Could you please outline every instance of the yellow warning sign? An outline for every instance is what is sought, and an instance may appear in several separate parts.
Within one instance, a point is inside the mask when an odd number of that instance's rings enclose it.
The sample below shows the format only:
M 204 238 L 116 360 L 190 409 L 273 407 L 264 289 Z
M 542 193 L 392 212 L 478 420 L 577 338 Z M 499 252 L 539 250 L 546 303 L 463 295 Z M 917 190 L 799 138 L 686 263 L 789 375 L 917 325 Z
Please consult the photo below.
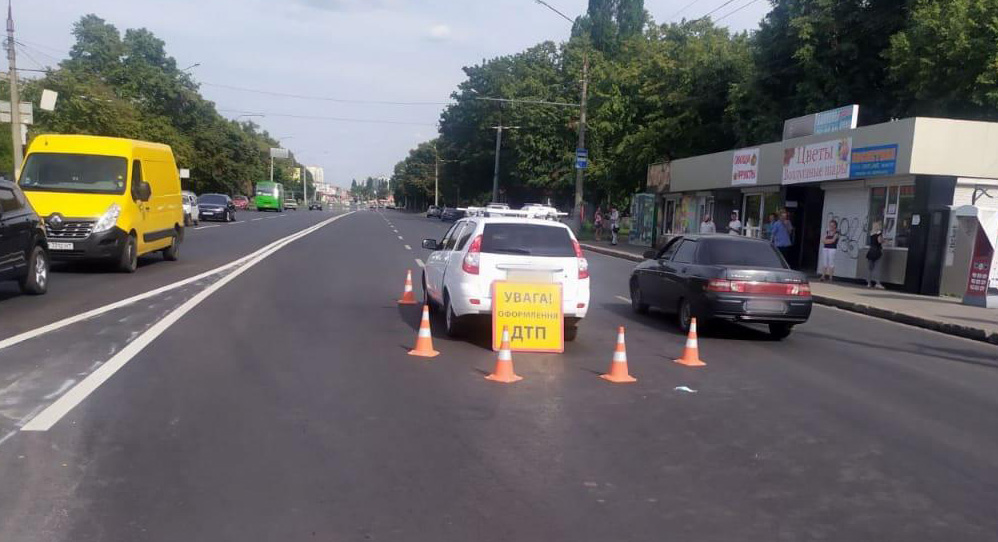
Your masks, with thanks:
M 562 285 L 554 283 L 523 283 L 495 281 L 492 288 L 493 349 L 499 351 L 503 327 L 509 329 L 511 350 L 516 351 L 543 352 L 555 352 L 560 353 L 564 351 L 564 322 L 562 302 Z

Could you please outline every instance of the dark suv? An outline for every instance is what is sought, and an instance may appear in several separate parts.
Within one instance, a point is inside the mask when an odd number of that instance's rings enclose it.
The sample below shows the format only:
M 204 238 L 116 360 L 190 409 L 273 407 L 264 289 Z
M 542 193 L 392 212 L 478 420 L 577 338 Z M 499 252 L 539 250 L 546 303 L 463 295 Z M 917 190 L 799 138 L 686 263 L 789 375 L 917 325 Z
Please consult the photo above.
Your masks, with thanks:
M 29 204 L 18 186 L 11 182 L 0 179 L 0 280 L 18 280 L 22 291 L 28 294 L 44 294 L 47 289 L 49 269 L 46 234 L 42 221 Z

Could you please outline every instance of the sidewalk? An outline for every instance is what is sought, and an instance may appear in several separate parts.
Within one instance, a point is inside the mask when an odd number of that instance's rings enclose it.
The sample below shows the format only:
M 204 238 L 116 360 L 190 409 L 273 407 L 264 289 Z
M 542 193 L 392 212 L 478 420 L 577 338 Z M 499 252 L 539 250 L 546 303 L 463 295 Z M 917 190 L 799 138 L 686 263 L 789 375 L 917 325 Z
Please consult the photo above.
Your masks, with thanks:
M 987 309 L 962 305 L 959 299 L 944 297 L 932 297 L 887 290 L 873 290 L 849 283 L 824 283 L 811 281 L 813 302 L 901 323 L 976 340 L 998 344 L 998 309 Z M 642 254 L 651 248 L 620 244 L 612 247 L 608 242 L 587 241 L 579 244 L 586 250 L 635 261 L 643 261 Z

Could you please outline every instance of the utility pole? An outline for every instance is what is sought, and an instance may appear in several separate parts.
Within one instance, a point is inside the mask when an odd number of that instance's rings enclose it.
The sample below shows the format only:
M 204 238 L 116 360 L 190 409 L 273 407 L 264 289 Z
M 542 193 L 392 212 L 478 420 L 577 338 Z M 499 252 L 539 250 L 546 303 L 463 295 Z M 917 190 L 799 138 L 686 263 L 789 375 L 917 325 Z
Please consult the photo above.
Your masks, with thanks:
M 270 182 L 273 183 L 274 181 L 274 158 L 273 153 L 271 153 L 270 160 Z
M 582 96 L 581 94 L 579 124 L 577 149 L 585 149 L 586 122 L 587 108 L 588 72 L 588 52 L 585 52 L 583 60 Z M 584 168 L 576 168 L 576 185 L 573 217 L 573 221 L 578 220 L 579 227 L 577 231 L 581 230 L 583 219 L 584 173 Z
M 14 28 L 11 4 L 9 0 L 8 5 L 7 32 L 7 43 L 9 67 L 10 102 L 13 175 L 15 180 L 17 179 L 23 154 L 19 93 L 16 66 L 16 52 L 14 36 Z
M 303 188 L 303 192 L 304 202 L 307 206 L 308 203 L 307 182 L 307 172 L 306 167 L 302 164 L 301 169 Z
M 500 124 L 492 128 L 497 129 L 496 136 L 496 140 L 493 183 L 492 202 L 499 202 L 498 192 L 500 160 L 501 144 L 502 133 L 503 127 L 500 119 Z
M 439 206 L 438 195 L 439 197 L 439 156 L 435 157 L 434 171 L 435 175 L 434 198 L 434 206 L 437 207 Z

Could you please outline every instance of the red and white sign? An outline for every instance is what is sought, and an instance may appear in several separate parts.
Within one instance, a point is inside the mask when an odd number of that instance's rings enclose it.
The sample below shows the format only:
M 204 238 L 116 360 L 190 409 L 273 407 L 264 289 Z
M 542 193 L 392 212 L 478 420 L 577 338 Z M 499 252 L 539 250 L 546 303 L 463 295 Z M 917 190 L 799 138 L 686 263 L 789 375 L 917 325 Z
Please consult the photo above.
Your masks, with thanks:
M 976 241 L 974 247 L 973 257 L 971 260 L 967 288 L 965 295 L 965 300 L 969 297 L 982 298 L 987 296 L 989 280 L 991 273 L 991 268 L 994 257 L 994 248 L 989 240 L 983 227 L 978 227 Z
M 824 142 L 793 148 L 784 149 L 783 173 L 782 184 L 786 185 L 810 182 L 844 179 L 849 178 L 852 146 L 851 137 Z
M 732 185 L 736 186 L 743 185 L 756 185 L 758 177 L 759 148 L 753 148 L 749 149 L 742 149 L 734 151 L 732 171 Z

